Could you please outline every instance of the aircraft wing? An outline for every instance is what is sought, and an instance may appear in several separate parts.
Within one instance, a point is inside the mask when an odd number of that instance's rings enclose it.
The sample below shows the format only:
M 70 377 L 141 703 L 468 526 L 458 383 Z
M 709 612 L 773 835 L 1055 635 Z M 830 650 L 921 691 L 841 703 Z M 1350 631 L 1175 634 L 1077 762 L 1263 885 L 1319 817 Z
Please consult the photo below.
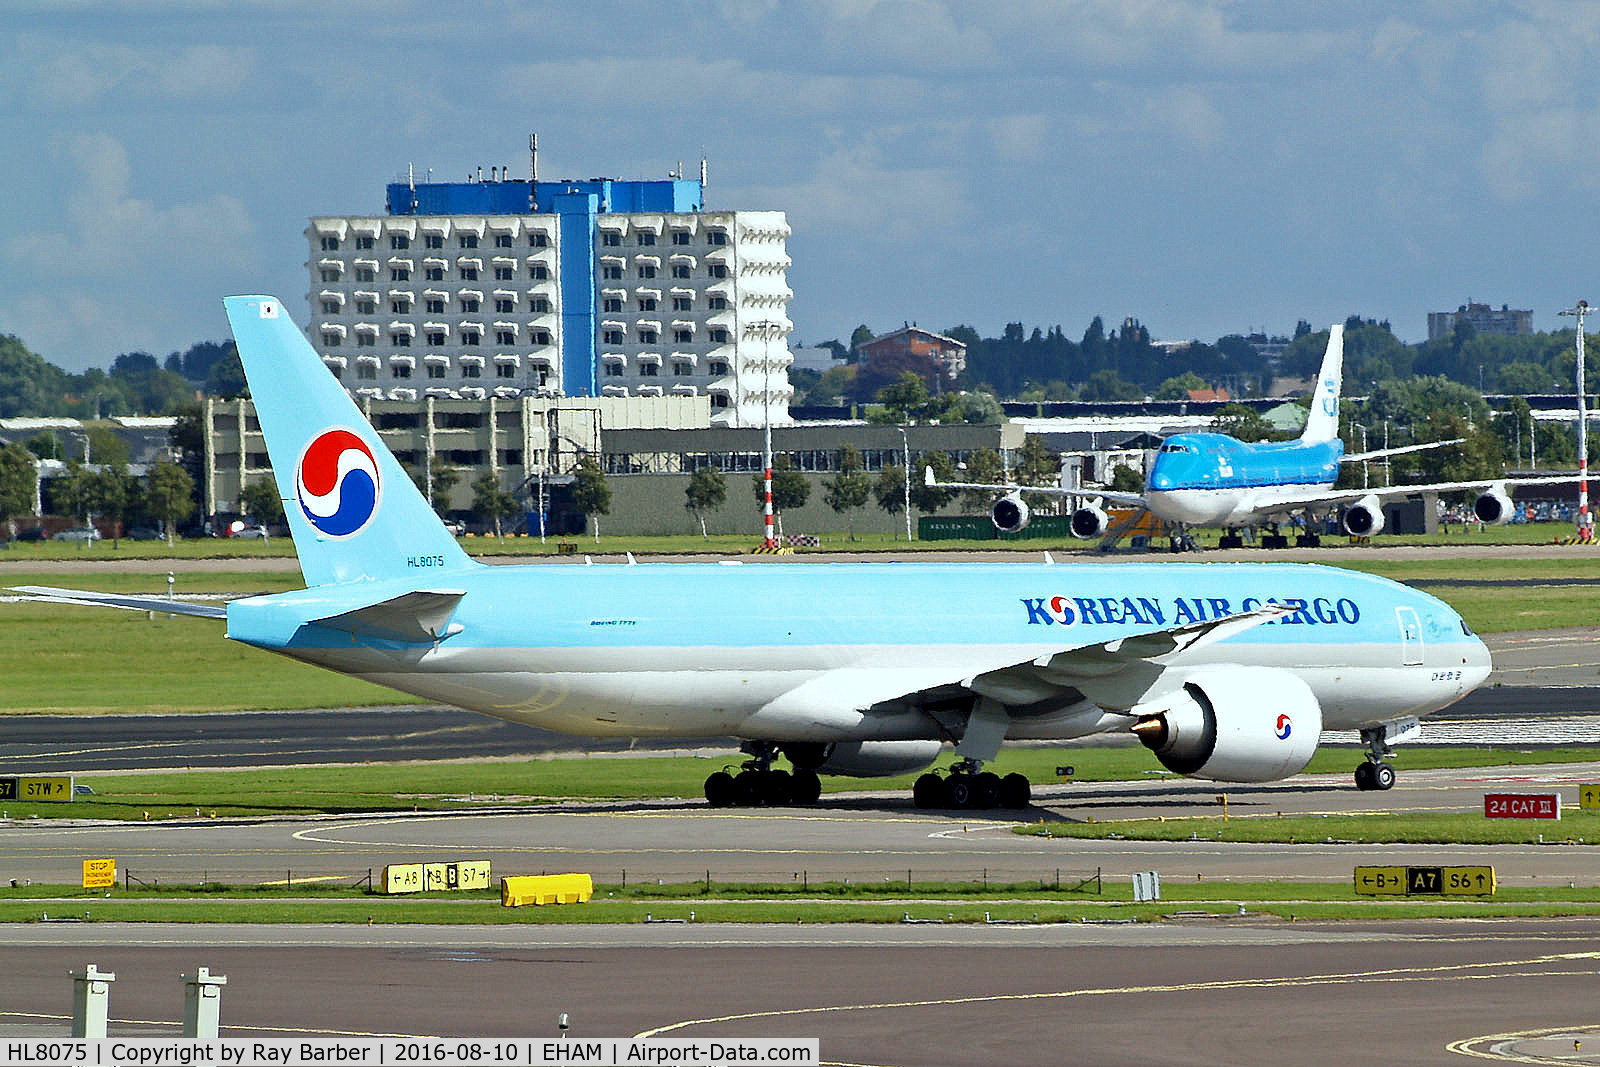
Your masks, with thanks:
M 130 596 L 100 592 L 36 586 L 12 587 L 17 591 L 52 602 L 77 604 L 221 619 L 225 619 L 227 612 L 225 604 L 170 600 L 154 596 Z
M 1349 463 L 1389 457 L 1417 452 L 1461 443 L 1466 439 L 1453 439 L 1434 442 L 1347 454 L 1340 457 L 1340 462 Z
M 1216 619 L 1153 630 L 1108 642 L 1074 646 L 1021 661 L 985 660 L 954 661 L 943 667 L 841 668 L 819 675 L 774 699 L 758 713 L 758 718 L 824 720 L 841 711 L 858 715 L 930 695 L 954 698 L 966 693 L 989 697 L 1013 708 L 1055 701 L 1074 703 L 1087 699 L 1113 710 L 1132 706 L 1166 668 L 1158 660 L 1174 653 L 1215 643 L 1299 609 L 1288 605 L 1266 604 L 1258 608 Z
M 1359 489 L 1331 490 L 1319 493 L 1309 493 L 1291 498 L 1272 498 L 1257 509 L 1263 514 L 1288 511 L 1304 507 L 1315 507 L 1355 502 L 1371 496 L 1381 499 L 1422 494 L 1467 491 L 1485 491 L 1493 488 L 1508 489 L 1529 485 L 1570 484 L 1579 480 L 1577 475 L 1563 475 L 1539 478 L 1490 478 L 1455 482 L 1400 485 Z
M 1080 487 L 1073 489 L 1056 486 L 1026 486 L 1013 483 L 974 483 L 937 481 L 931 468 L 925 468 L 925 485 L 930 488 L 950 490 L 992 491 L 1003 494 L 1022 493 L 1033 493 L 1051 496 L 1091 498 L 1122 504 L 1143 506 L 1146 502 L 1142 494 Z

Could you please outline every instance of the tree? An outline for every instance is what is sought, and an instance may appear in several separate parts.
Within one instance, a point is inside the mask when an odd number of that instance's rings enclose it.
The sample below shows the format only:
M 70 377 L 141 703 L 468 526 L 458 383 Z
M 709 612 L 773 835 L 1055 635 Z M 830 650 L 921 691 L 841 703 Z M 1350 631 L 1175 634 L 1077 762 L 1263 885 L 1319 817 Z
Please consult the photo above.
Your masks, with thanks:
M 249 389 L 237 351 L 235 348 L 215 363 L 211 368 L 206 378 L 204 389 L 208 395 L 224 398 L 249 397 Z
M 803 507 L 809 496 L 810 484 L 800 472 L 793 469 L 789 457 L 780 455 L 774 458 L 772 478 L 772 503 L 780 535 L 782 531 L 782 515 L 784 511 Z M 755 472 L 752 477 L 752 487 L 757 504 L 764 508 L 765 496 L 765 481 L 762 472 Z
M 571 488 L 571 495 L 574 508 L 586 516 L 595 516 L 595 538 L 599 536 L 598 516 L 608 514 L 611 502 L 611 492 L 603 471 L 593 457 L 585 455 L 580 459 L 574 471 L 574 481 Z
M 1205 389 L 1206 381 L 1192 371 L 1187 371 L 1181 375 L 1168 378 L 1157 387 L 1152 395 L 1155 400 L 1187 400 L 1191 391 Z
M 858 356 L 858 350 L 860 346 L 874 339 L 875 333 L 865 324 L 860 324 L 851 333 L 848 359 L 850 363 L 856 363 Z
M 98 464 L 127 464 L 130 459 L 128 447 L 122 439 L 106 426 L 90 426 L 87 432 L 87 454 L 83 461 Z
M 32 513 L 37 481 L 37 461 L 28 449 L 19 444 L 0 445 L 0 516 L 7 524 L 7 540 L 15 540 L 15 520 L 17 516 Z
M 461 470 L 441 462 L 436 456 L 432 468 L 430 484 L 423 492 L 430 498 L 432 506 L 436 513 L 442 516 L 449 510 L 451 492 L 461 479 Z
M 984 390 L 974 390 L 961 393 L 958 398 L 961 420 L 968 424 L 981 425 L 997 424 L 1005 420 L 1000 400 L 991 392 Z
M 1083 385 L 1080 392 L 1084 400 L 1101 402 L 1112 401 L 1136 401 L 1142 399 L 1142 390 L 1137 386 L 1126 381 L 1113 369 L 1105 368 L 1094 372 Z
M 1123 464 L 1118 464 L 1112 469 L 1109 487 L 1113 492 L 1142 493 L 1144 489 L 1144 479 L 1132 468 Z
M 162 522 L 165 529 L 169 546 L 174 543 L 174 527 L 179 517 L 190 513 L 193 506 L 194 481 L 183 468 L 167 460 L 162 460 L 154 464 L 146 478 L 145 501 L 152 515 Z
M 67 461 L 65 474 L 51 482 L 51 492 L 54 511 L 77 519 L 81 518 L 86 526 L 89 522 L 89 514 L 92 504 L 92 482 L 93 472 L 74 459 Z
M 913 505 L 922 512 L 932 514 L 950 502 L 957 494 L 957 490 L 934 488 L 927 485 L 924 477 L 914 477 L 912 481 L 911 497 Z M 957 480 L 954 462 L 945 452 L 936 450 L 922 454 L 922 469 L 932 470 L 935 481 L 946 482 Z
M 285 523 L 285 515 L 282 502 L 274 479 L 270 478 L 259 479 L 246 486 L 240 493 L 240 504 L 243 511 L 263 526 Z
M 513 493 L 502 488 L 494 471 L 485 471 L 471 483 L 474 510 L 490 519 L 493 525 L 497 539 L 503 540 L 503 519 L 518 512 L 521 507 L 518 497 Z
M 721 470 L 707 465 L 695 471 L 685 489 L 686 502 L 685 506 L 699 521 L 704 539 L 708 539 L 705 517 L 705 512 L 720 508 L 726 500 L 726 482 Z
M 125 462 L 101 464 L 92 472 L 88 487 L 90 509 L 96 514 L 113 522 L 114 548 L 120 548 L 120 538 L 124 516 L 134 504 L 137 496 L 137 486 Z
M 881 469 L 878 478 L 874 481 L 872 492 L 880 507 L 892 516 L 901 514 L 904 510 L 904 505 L 906 490 L 906 477 L 904 468 L 898 465 L 891 465 Z
M 981 449 L 971 453 L 960 481 L 978 484 L 1001 484 L 1007 476 L 1000 453 L 993 449 Z M 969 511 L 985 511 L 991 506 L 995 495 L 991 490 L 963 490 L 960 494 L 962 507 Z
M 850 540 L 855 540 L 853 521 L 853 512 L 866 504 L 872 489 L 871 480 L 863 469 L 862 459 L 858 449 L 847 443 L 841 446 L 838 473 L 832 478 L 824 481 L 824 503 L 837 514 L 843 516 L 849 515 L 847 522 Z
M 1211 432 L 1225 434 L 1242 441 L 1255 442 L 1273 439 L 1275 435 L 1274 427 L 1257 411 L 1246 404 L 1230 403 L 1222 406 L 1214 415 L 1210 428 Z

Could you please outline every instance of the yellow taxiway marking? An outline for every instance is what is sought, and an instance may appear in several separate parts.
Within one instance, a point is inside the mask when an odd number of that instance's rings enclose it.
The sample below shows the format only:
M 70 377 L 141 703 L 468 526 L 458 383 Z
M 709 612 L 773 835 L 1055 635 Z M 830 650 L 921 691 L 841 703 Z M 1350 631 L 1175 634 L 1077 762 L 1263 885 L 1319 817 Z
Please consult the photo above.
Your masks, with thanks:
M 1600 959 L 1600 952 L 1581 952 L 1532 957 L 1528 959 L 1334 973 L 1320 975 L 1204 981 L 1198 982 L 1075 989 L 1028 993 L 1008 993 L 908 1001 L 849 1004 L 779 1009 L 679 1021 L 638 1033 L 634 1037 L 642 1039 L 690 1027 L 799 1016 L 1029 1001 L 1065 1000 L 1074 998 L 1248 989 L 1260 989 L 1381 982 L 1432 982 L 1461 980 L 1495 980 L 1524 977 L 1594 976 L 1597 970 L 1535 970 L 1476 973 L 1514 967 L 1533 967 L 1558 962 Z
M 1461 1055 L 1505 1062 L 1547 1065 L 1581 1063 L 1600 1063 L 1600 1023 L 1549 1028 L 1486 1035 L 1452 1042 L 1446 1046 L 1447 1051 Z M 1522 1041 L 1562 1041 L 1571 1040 L 1574 1047 L 1570 1050 L 1564 1048 L 1547 1056 L 1506 1048 Z M 1578 1043 L 1586 1038 L 1594 1044 L 1589 1055 L 1580 1057 L 1572 1054 L 1579 1051 Z

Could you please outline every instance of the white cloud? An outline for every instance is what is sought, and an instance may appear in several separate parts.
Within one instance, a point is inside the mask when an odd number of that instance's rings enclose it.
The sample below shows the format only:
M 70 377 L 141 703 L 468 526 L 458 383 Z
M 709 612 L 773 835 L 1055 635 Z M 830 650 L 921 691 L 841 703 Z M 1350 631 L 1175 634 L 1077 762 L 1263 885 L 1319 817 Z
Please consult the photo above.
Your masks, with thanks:
M 209 102 L 232 95 L 248 82 L 254 65 L 254 51 L 246 47 L 209 44 L 151 48 L 125 44 L 95 43 L 28 33 L 14 40 L 7 79 L 17 83 L 33 107 L 54 110 L 80 110 L 109 101 L 123 106 L 129 98 Z

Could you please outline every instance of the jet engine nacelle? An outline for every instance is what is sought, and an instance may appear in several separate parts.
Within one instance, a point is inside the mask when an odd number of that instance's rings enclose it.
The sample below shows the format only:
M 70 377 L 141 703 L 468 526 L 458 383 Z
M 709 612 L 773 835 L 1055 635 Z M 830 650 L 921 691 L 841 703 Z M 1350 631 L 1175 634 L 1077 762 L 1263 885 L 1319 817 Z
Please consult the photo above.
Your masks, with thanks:
M 1104 535 L 1109 525 L 1109 517 L 1103 509 L 1093 504 L 1076 509 L 1071 516 L 1070 529 L 1073 536 L 1082 539 L 1096 538 Z
M 1353 536 L 1370 536 L 1380 533 L 1384 527 L 1384 516 L 1380 500 L 1374 495 L 1369 495 L 1344 509 L 1343 525 L 1347 533 Z
M 1262 782 L 1283 779 L 1300 772 L 1310 762 L 1320 739 L 1323 713 L 1309 686 L 1294 674 L 1274 668 L 1231 666 L 1194 674 L 1161 710 L 1142 717 L 1133 730 L 1167 769 L 1186 776 L 1233 782 Z
M 1030 510 L 1021 498 L 1020 493 L 1011 493 L 999 499 L 992 505 L 991 518 L 994 525 L 998 530 L 1008 533 L 1018 532 L 1027 526 L 1030 518 Z
M 1474 514 L 1483 524 L 1498 525 L 1508 522 L 1514 514 L 1514 506 L 1508 495 L 1501 489 L 1497 487 L 1489 490 L 1477 497 L 1473 505 Z
M 931 765 L 939 755 L 943 745 L 937 740 L 904 740 L 900 741 L 845 741 L 829 743 L 804 742 L 784 745 L 783 750 L 796 767 L 812 770 L 818 773 L 858 777 L 887 777 L 913 773 Z

